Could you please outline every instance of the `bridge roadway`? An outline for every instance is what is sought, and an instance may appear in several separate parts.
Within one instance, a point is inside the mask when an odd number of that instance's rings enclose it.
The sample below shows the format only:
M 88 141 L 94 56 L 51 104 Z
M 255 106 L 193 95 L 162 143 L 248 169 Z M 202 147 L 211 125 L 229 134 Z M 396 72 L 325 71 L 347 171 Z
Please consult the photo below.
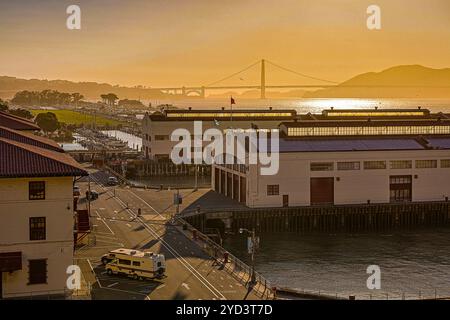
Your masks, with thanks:
M 234 300 L 251 299 L 259 299 L 253 292 L 249 293 L 246 287 L 221 268 L 221 264 L 216 262 L 203 252 L 198 245 L 184 235 L 180 229 L 166 223 L 172 212 L 163 209 L 170 207 L 169 196 L 155 203 L 154 196 L 148 197 L 144 194 L 151 191 L 105 186 L 107 175 L 101 172 L 92 172 L 91 177 L 95 182 L 91 182 L 91 189 L 100 193 L 99 199 L 91 202 L 91 217 L 96 241 L 95 245 L 88 245 L 77 250 L 75 257 L 83 271 L 84 278 L 93 284 L 92 299 L 153 299 L 157 300 L 176 299 Z M 156 281 L 140 281 L 122 277 L 105 275 L 105 271 L 100 262 L 101 255 L 111 250 L 122 246 L 151 251 L 165 254 L 167 266 L 166 278 Z M 82 192 L 86 192 L 87 182 L 79 182 Z M 136 218 L 137 208 L 141 208 L 141 218 Z M 87 206 L 84 196 L 79 205 Z

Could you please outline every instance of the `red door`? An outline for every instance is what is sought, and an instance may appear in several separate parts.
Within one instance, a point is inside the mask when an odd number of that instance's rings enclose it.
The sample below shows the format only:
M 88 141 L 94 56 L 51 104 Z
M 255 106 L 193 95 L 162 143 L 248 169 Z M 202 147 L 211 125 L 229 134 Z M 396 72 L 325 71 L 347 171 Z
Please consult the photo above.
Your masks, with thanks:
M 334 204 L 334 177 L 328 178 L 311 178 L 310 183 L 310 197 L 311 205 L 315 205 Z

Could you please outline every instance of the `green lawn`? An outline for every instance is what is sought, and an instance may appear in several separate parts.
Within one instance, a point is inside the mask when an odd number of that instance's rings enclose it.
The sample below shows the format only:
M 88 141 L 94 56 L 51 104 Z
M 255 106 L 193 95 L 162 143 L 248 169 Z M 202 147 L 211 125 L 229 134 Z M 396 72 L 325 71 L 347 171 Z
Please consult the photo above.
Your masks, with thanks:
M 94 116 L 81 113 L 69 110 L 50 110 L 34 109 L 30 112 L 35 116 L 41 113 L 51 112 L 55 114 L 59 122 L 76 125 L 86 124 L 90 124 L 94 122 Z M 111 120 L 100 116 L 96 116 L 96 124 L 100 126 L 106 126 L 104 125 L 115 126 L 121 123 L 115 120 Z

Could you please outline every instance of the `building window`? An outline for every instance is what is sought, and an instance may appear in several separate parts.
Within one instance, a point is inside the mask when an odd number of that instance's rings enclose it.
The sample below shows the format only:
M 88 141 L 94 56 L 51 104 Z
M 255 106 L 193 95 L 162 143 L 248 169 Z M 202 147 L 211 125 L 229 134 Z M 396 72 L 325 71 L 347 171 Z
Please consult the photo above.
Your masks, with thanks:
M 412 167 L 412 161 L 408 160 L 397 160 L 395 161 L 390 161 L 390 169 L 411 169 Z
M 441 168 L 450 168 L 450 159 L 442 159 L 441 162 Z
M 156 141 L 160 141 L 169 140 L 169 136 L 167 135 L 155 135 L 155 139 Z
M 30 217 L 29 220 L 30 240 L 30 241 L 39 240 L 46 240 L 46 218 L 44 217 Z
M 29 285 L 36 284 L 46 284 L 47 282 L 47 260 L 45 259 L 40 259 L 36 260 L 29 260 L 29 279 L 28 283 Z
M 267 185 L 267 195 L 270 196 L 275 195 L 279 195 L 279 185 Z
M 319 163 L 311 163 L 310 166 L 310 170 L 313 171 L 333 171 L 334 169 L 334 163 L 332 162 L 321 162 Z
M 32 181 L 34 182 L 29 182 L 29 200 L 44 200 L 45 198 L 45 182 L 41 181 Z
M 416 160 L 416 167 L 417 169 L 432 168 L 437 168 L 437 160 Z
M 401 202 L 410 202 L 412 199 L 412 176 L 390 176 L 390 202 L 394 203 Z
M 386 161 L 364 161 L 364 169 L 368 170 L 381 169 L 386 169 Z
M 337 169 L 340 170 L 344 171 L 347 170 L 360 170 L 360 162 L 338 162 L 337 165 Z

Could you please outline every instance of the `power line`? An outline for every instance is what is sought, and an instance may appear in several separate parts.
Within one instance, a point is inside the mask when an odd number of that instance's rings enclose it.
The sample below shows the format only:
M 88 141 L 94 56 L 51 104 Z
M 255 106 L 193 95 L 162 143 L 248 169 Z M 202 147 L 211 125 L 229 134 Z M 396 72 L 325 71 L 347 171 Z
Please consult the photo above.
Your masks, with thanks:
M 327 80 L 315 77 L 300 73 L 295 71 L 281 66 L 270 61 L 267 60 L 265 61 L 272 65 L 285 71 L 290 72 L 299 76 L 307 78 L 325 82 L 336 84 L 340 84 L 338 82 Z
M 209 87 L 221 82 L 229 79 L 237 75 L 246 71 L 256 65 L 260 63 L 260 61 L 257 61 L 249 66 L 237 72 L 232 74 L 233 75 L 228 76 L 217 81 L 211 83 L 205 86 L 205 87 Z

